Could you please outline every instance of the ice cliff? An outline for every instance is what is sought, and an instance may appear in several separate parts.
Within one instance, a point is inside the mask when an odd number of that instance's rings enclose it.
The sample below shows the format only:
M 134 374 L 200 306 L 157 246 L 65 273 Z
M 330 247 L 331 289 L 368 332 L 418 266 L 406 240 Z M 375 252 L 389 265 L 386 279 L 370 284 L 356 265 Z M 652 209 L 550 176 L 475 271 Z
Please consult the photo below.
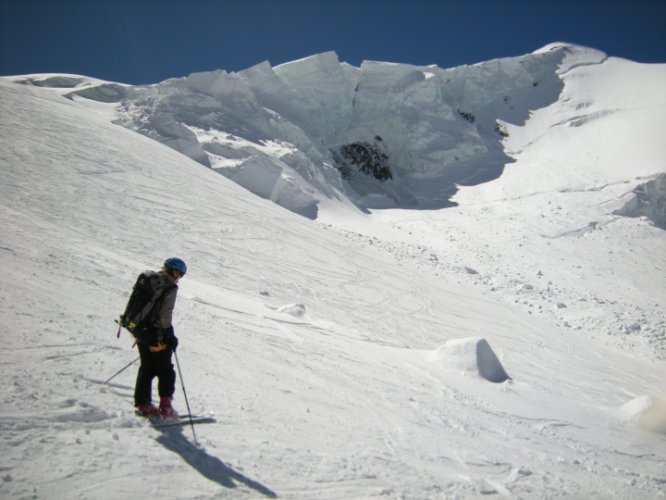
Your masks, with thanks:
M 335 53 L 329 52 L 273 67 L 267 61 L 235 74 L 221 71 L 198 73 L 148 86 L 122 86 L 108 83 L 69 94 L 119 104 L 117 123 L 160 141 L 228 177 L 253 192 L 303 216 L 316 218 L 319 202 L 325 198 L 349 201 L 361 209 L 401 206 L 438 208 L 452 205 L 450 199 L 460 185 L 472 185 L 496 178 L 511 159 L 503 150 L 502 141 L 507 135 L 506 124 L 523 125 L 532 111 L 556 102 L 564 86 L 559 74 L 575 64 L 596 64 L 606 59 L 602 52 L 556 43 L 531 54 L 449 69 L 366 61 L 358 68 L 340 61 Z

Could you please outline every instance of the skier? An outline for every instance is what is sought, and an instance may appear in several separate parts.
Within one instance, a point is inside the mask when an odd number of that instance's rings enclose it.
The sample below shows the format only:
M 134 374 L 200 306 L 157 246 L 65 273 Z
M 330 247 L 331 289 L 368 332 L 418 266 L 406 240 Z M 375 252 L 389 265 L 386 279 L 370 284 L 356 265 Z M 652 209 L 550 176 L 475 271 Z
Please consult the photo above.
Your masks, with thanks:
M 147 328 L 146 332 L 137 337 L 137 344 L 140 356 L 140 364 L 136 381 L 134 398 L 136 410 L 139 415 L 148 417 L 159 415 L 167 419 L 174 419 L 179 417 L 172 405 L 176 376 L 171 358 L 178 345 L 178 340 L 174 333 L 174 329 L 172 325 L 172 315 L 176 299 L 179 280 L 187 273 L 187 267 L 184 261 L 175 257 L 167 258 L 158 274 L 164 285 L 165 293 L 155 306 L 155 322 Z M 158 377 L 158 393 L 160 398 L 159 409 L 151 403 L 152 381 L 154 377 Z

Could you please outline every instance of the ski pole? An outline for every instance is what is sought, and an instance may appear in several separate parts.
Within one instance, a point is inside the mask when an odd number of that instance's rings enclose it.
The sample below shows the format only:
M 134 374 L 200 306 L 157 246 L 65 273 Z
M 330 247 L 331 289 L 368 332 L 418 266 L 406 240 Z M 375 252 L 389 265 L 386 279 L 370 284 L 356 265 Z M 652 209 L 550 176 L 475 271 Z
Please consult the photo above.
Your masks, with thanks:
M 107 384 L 108 383 L 114 378 L 132 365 L 141 358 L 139 357 L 138 357 L 125 366 L 104 382 L 104 384 Z
M 176 351 L 173 351 L 176 362 L 176 365 L 178 370 L 178 374 L 180 379 L 186 405 L 189 416 L 190 423 L 192 430 L 195 445 L 199 446 L 196 436 L 192 415 L 187 396 L 183 379 L 181 371 L 180 365 Z

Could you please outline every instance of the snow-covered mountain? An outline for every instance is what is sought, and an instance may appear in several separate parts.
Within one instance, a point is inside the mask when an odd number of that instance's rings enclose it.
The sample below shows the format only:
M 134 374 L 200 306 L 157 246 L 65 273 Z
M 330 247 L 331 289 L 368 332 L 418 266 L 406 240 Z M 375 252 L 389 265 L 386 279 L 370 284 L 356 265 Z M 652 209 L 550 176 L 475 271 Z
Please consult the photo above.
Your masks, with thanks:
M 368 62 L 355 69 L 328 53 L 272 68 L 267 62 L 238 73 L 214 72 L 138 87 L 70 75 L 29 75 L 0 78 L 2 323 L 2 498 L 434 498 L 659 498 L 665 496 L 666 424 L 663 396 L 666 385 L 664 305 L 666 301 L 665 165 L 666 65 L 641 65 L 578 46 L 555 44 L 528 55 L 450 69 Z M 113 320 L 122 309 L 136 274 L 173 254 L 184 258 L 192 270 L 182 282 L 175 314 L 183 379 L 194 412 L 215 411 L 219 423 L 197 428 L 198 447 L 189 429 L 158 431 L 132 415 L 131 398 L 135 366 L 102 383 L 137 356 L 126 334 L 117 340 Z M 180 391 L 175 406 L 186 410 Z
M 357 69 L 339 61 L 335 53 L 326 53 L 272 68 L 267 61 L 240 73 L 214 72 L 200 73 L 150 86 L 127 87 L 109 83 L 80 89 L 77 80 L 69 96 L 120 103 L 117 122 L 155 139 L 228 176 L 251 191 L 296 212 L 315 218 L 319 200 L 346 196 L 362 208 L 405 206 L 432 208 L 452 205 L 449 199 L 459 184 L 473 184 L 498 177 L 506 163 L 511 161 L 500 144 L 506 133 L 506 122 L 521 126 L 532 111 L 557 101 L 563 85 L 558 73 L 565 58 L 574 59 L 567 65 L 600 63 L 606 55 L 595 51 L 556 45 L 534 54 L 451 69 L 367 62 Z

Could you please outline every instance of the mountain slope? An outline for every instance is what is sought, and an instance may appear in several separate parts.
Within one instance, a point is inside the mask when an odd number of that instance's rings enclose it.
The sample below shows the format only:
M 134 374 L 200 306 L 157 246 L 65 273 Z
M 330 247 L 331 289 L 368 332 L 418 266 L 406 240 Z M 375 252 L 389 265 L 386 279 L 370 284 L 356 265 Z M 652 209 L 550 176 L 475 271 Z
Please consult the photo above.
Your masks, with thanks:
M 638 343 L 619 348 L 599 337 L 553 324 L 551 320 L 506 303 L 504 297 L 460 278 L 447 280 L 446 270 L 434 265 L 419 231 L 406 226 L 414 212 L 381 213 L 353 217 L 338 211 L 319 224 L 263 200 L 164 145 L 110 123 L 115 105 L 63 99 L 63 90 L 22 85 L 0 80 L 1 219 L 3 364 L 2 373 L 3 498 L 101 498 L 136 497 L 229 498 L 473 498 L 486 494 L 522 497 L 659 497 L 664 484 L 664 438 L 633 425 L 638 403 L 659 394 L 666 370 L 648 346 Z M 126 335 L 116 340 L 113 320 L 122 308 L 136 273 L 172 254 L 183 257 L 192 269 L 180 286 L 175 326 L 182 343 L 178 353 L 192 410 L 216 412 L 219 423 L 196 430 L 202 447 L 193 446 L 190 429 L 157 431 L 132 415 L 133 366 L 106 385 L 101 383 L 135 358 Z M 508 204 L 480 204 L 453 209 L 446 236 L 472 245 L 454 245 L 461 266 L 478 257 L 485 240 L 472 244 L 469 221 L 490 211 L 501 217 Z M 474 352 L 480 338 L 485 338 L 512 379 L 495 385 L 478 374 Z M 420 213 L 432 246 L 442 212 Z M 645 221 L 624 220 L 627 230 L 652 235 L 657 246 L 664 242 Z M 550 255 L 540 270 L 546 275 L 563 276 Z M 618 259 L 615 272 L 626 277 L 629 259 Z M 343 230 L 345 224 L 367 232 L 353 234 Z M 569 254 L 562 254 L 566 265 L 578 265 Z M 179 390 L 176 406 L 186 409 Z M 534 258 L 531 239 L 525 253 Z M 655 296 L 660 286 L 648 281 Z
M 580 64 L 581 57 L 574 52 L 558 68 L 565 86 L 558 101 L 534 112 L 523 126 L 506 125 L 505 152 L 514 159 L 498 179 L 476 186 L 463 188 L 452 198 L 460 207 L 437 212 L 374 211 L 372 218 L 402 232 L 399 246 L 390 251 L 407 256 L 427 255 L 424 265 L 448 280 L 474 284 L 529 312 L 586 335 L 598 336 L 619 345 L 648 342 L 662 358 L 665 346 L 663 308 L 666 298 L 662 284 L 665 280 L 666 233 L 660 228 L 666 191 L 658 188 L 666 170 L 663 159 L 666 147 L 661 139 L 666 106 L 662 85 L 666 82 L 666 65 L 644 65 L 609 57 L 599 64 Z M 624 219 L 619 214 L 648 215 L 653 219 Z

